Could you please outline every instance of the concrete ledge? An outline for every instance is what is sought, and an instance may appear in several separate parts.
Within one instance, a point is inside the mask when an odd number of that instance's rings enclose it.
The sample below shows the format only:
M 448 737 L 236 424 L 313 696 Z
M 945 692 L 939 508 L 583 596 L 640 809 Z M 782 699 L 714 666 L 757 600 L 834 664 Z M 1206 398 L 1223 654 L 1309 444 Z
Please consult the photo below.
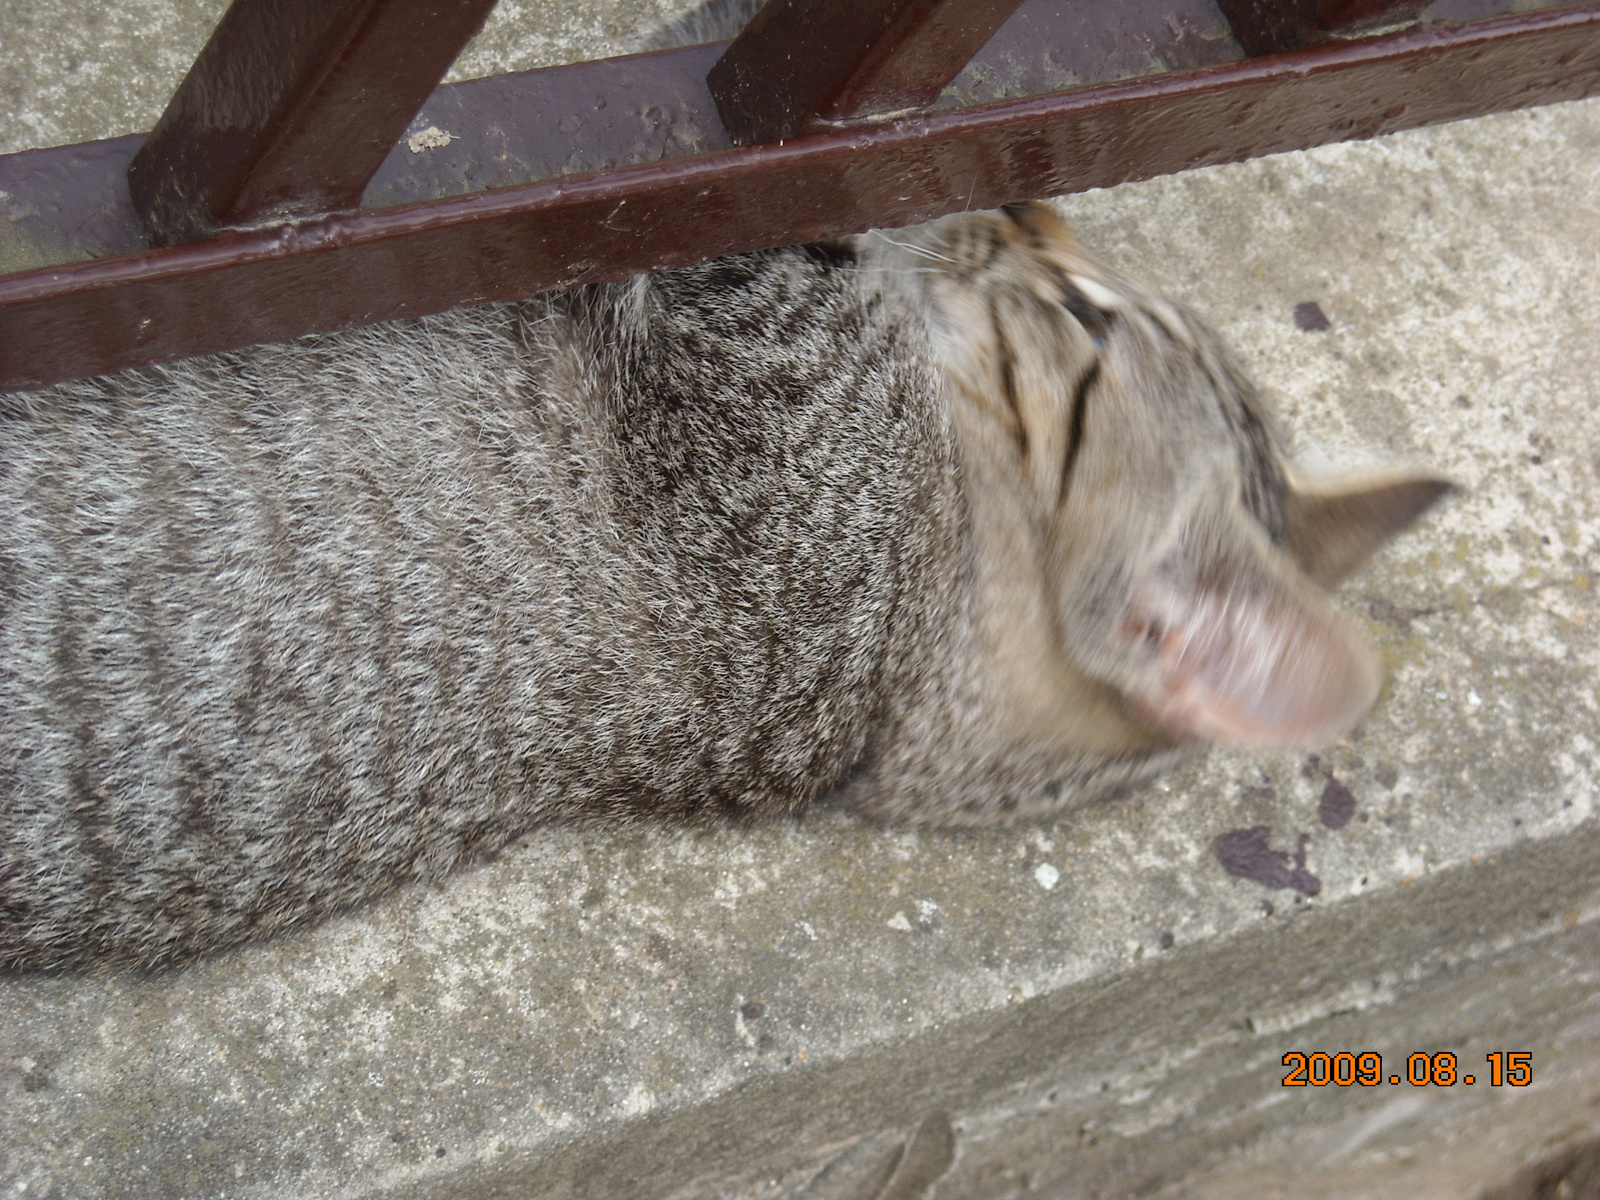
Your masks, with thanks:
M 906 834 L 821 811 L 802 824 L 717 832 L 553 830 L 439 891 L 414 890 L 324 927 L 167 974 L 0 978 L 0 1196 L 917 1197 L 1532 1197 L 1556 1172 L 1586 1170 L 1600 1136 L 1600 869 L 1597 548 L 1600 544 L 1600 100 L 1187 174 L 1063 202 L 1086 241 L 1207 311 L 1250 363 L 1308 451 L 1425 463 L 1453 473 L 1469 490 L 1343 593 L 1384 649 L 1394 675 L 1384 704 L 1354 739 L 1312 760 L 1215 756 L 1159 785 L 1050 827 L 979 835 Z M 1454 1051 L 1475 1087 L 1283 1088 L 1285 1051 L 1379 1051 L 1392 1074 L 1412 1051 Z M 1531 1052 L 1535 1082 L 1526 1088 L 1484 1086 L 1485 1053 Z M 1314 301 L 1331 327 L 1301 330 L 1294 310 Z
M 666 1112 L 629 1123 L 609 1138 L 562 1140 L 543 1154 L 511 1151 L 419 1187 L 415 1177 L 360 1192 L 439 1197 L 656 1195 L 856 1197 L 915 1195 L 985 1198 L 1012 1194 L 1373 1197 L 1465 1196 L 1532 1147 L 1576 1143 L 1600 1133 L 1600 1082 L 1593 1073 L 1600 1037 L 1592 964 L 1600 960 L 1595 883 L 1588 875 L 1600 835 L 1521 846 L 1493 865 L 1454 869 L 1365 905 L 1341 905 L 1277 929 L 1250 929 L 1226 947 L 1185 954 L 931 1027 L 840 1061 L 767 1073 L 690 1112 Z M 1281 1055 L 1289 1049 L 1379 1049 L 1387 1071 L 1405 1072 L 1406 1050 L 1448 1047 L 1479 1080 L 1473 1088 L 1283 1089 Z M 1521 1093 L 1485 1087 L 1484 1052 L 1511 1043 L 1529 1050 L 1541 1067 L 1534 1086 Z M 920 1144 L 926 1173 L 917 1191 L 883 1190 Z
M 412 894 L 325 929 L 160 977 L 11 979 L 3 991 L 7 1195 L 468 1197 L 1058 1195 L 1462 1197 L 1600 1133 L 1599 830 L 1591 824 L 1335 902 L 1284 903 L 1264 918 L 1259 885 L 1228 880 L 1204 909 L 1226 928 L 1190 931 L 1163 952 L 1163 923 L 1183 929 L 1195 904 L 1158 865 L 1149 889 L 1071 869 L 1047 892 L 1037 867 L 1064 860 L 1066 828 L 1012 839 L 906 837 L 827 819 L 817 827 L 710 836 L 560 832 L 441 892 Z M 1376 1050 L 1397 1073 L 1410 1052 L 1452 1050 L 1478 1087 L 1283 1088 L 1283 1052 Z M 1532 1054 L 1533 1086 L 1485 1087 L 1485 1053 L 1513 1049 Z M 917 1140 L 935 1147 L 916 1191 L 883 1191 Z M 1095 813 L 1088 856 L 1114 848 L 1123 820 Z

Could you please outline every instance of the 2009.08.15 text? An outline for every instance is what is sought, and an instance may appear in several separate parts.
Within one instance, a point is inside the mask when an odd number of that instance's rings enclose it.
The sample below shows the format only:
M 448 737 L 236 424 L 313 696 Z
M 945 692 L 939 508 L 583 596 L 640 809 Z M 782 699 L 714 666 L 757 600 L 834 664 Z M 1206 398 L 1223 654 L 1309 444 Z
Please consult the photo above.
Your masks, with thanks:
M 1282 1065 L 1289 1070 L 1282 1081 L 1283 1086 L 1377 1086 L 1381 1085 L 1444 1086 L 1487 1084 L 1491 1086 L 1525 1087 L 1532 1082 L 1531 1052 L 1493 1052 L 1486 1055 L 1487 1073 L 1463 1074 L 1455 1054 L 1448 1052 L 1409 1054 L 1404 1071 L 1385 1074 L 1382 1055 L 1376 1052 L 1309 1053 L 1292 1051 L 1283 1055 Z

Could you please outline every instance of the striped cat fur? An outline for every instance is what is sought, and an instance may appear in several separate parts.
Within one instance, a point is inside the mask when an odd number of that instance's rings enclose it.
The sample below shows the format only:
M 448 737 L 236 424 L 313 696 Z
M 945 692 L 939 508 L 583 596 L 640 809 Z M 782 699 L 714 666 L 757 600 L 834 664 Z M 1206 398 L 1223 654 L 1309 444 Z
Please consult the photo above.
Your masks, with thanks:
M 798 813 L 825 794 L 885 821 L 976 825 L 1047 817 L 1150 776 L 1208 741 L 1255 747 L 1311 746 L 1338 737 L 1365 713 L 1379 690 L 1375 660 L 1325 592 L 1445 491 L 1442 480 L 1401 472 L 1312 485 L 1293 477 L 1272 418 L 1233 358 L 1194 315 L 1096 262 L 1043 205 L 1026 205 L 884 234 L 757 253 L 514 304 L 480 307 L 0 397 L 0 964 L 12 969 L 171 962 L 319 918 L 411 880 L 432 880 L 547 821 L 761 818 Z

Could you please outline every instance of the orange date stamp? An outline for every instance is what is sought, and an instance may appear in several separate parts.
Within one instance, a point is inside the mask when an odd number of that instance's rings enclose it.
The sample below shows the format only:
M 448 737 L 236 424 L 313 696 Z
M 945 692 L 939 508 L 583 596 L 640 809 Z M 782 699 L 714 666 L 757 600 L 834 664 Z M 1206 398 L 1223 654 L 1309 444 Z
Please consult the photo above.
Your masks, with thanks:
M 1465 1074 L 1454 1052 L 1412 1053 L 1406 1057 L 1404 1071 L 1393 1070 L 1386 1074 L 1382 1055 L 1374 1051 L 1329 1053 L 1292 1051 L 1283 1055 L 1281 1064 L 1289 1070 L 1281 1082 L 1286 1087 L 1360 1086 L 1401 1085 L 1446 1087 L 1483 1084 L 1494 1087 L 1524 1087 L 1532 1083 L 1532 1052 L 1491 1052 L 1485 1056 L 1486 1070 Z

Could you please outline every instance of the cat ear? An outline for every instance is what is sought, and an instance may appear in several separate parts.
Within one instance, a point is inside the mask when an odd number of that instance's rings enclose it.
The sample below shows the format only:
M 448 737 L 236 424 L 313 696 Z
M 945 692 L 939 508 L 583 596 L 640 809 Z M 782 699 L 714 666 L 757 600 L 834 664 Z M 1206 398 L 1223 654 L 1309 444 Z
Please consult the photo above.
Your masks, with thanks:
M 1310 578 L 1331 589 L 1362 565 L 1382 544 L 1407 527 L 1456 485 L 1430 475 L 1384 472 L 1324 481 L 1291 478 L 1285 497 L 1285 514 L 1290 554 Z
M 1238 748 L 1275 750 L 1315 748 L 1341 737 L 1370 709 L 1382 679 L 1375 655 L 1331 608 L 1308 588 L 1265 578 L 1221 587 L 1160 583 L 1141 588 L 1127 609 L 1120 633 L 1140 664 L 1127 696 L 1141 716 L 1158 728 L 1180 737 L 1202 739 Z
M 1081 245 L 1064 220 L 1048 204 L 1035 200 L 1005 205 L 1001 211 L 1025 233 L 1035 238 L 1047 241 L 1061 241 L 1076 249 L 1081 249 Z
M 1371 708 L 1382 678 L 1374 653 L 1318 593 L 1271 564 L 1267 551 L 1254 552 L 1234 542 L 1232 550 L 1199 555 L 1208 568 L 1154 574 L 1133 592 L 1118 634 L 1136 666 L 1127 694 L 1135 709 L 1148 721 L 1171 734 L 1247 749 L 1300 749 L 1320 746 L 1345 734 Z M 1390 472 L 1332 481 L 1290 480 L 1285 509 L 1290 554 L 1312 581 L 1332 588 L 1455 486 L 1435 476 Z

